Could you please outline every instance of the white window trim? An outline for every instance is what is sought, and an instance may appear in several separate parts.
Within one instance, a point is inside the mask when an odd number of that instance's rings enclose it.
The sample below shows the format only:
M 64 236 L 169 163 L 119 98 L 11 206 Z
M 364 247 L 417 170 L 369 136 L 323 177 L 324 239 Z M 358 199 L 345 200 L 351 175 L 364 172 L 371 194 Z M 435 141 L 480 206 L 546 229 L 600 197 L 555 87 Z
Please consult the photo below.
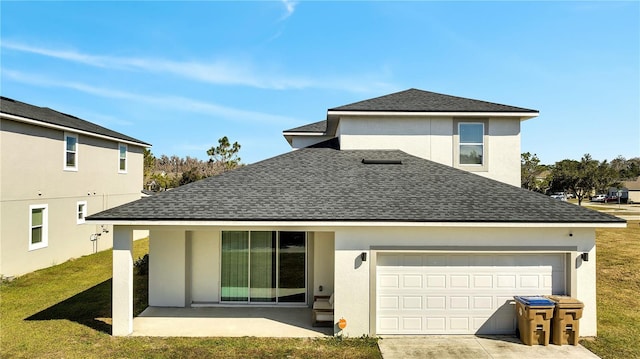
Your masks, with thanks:
M 65 171 L 78 171 L 79 155 L 78 156 L 79 150 L 79 138 L 78 134 L 65 132 L 64 134 L 63 149 L 63 167 Z M 76 142 L 75 155 L 75 166 L 67 166 L 67 137 L 75 138 Z
M 76 222 L 77 224 L 81 224 L 85 223 L 85 218 L 87 215 L 87 201 L 78 201 L 76 205 Z M 83 208 L 82 206 L 82 218 L 78 218 L 78 214 L 80 213 L 79 208 L 82 204 Z
M 29 205 L 29 227 L 28 229 L 29 233 L 29 251 L 40 249 L 48 246 L 48 205 L 44 204 L 40 204 L 38 205 Z M 33 221 L 32 213 L 33 209 L 43 209 L 42 218 L 42 241 L 39 243 L 32 243 L 32 230 L 33 226 L 32 219 Z
M 489 119 L 456 119 L 454 122 L 454 167 L 472 172 L 484 172 L 488 171 L 489 154 L 488 147 L 489 138 L 488 133 Z M 482 164 L 460 164 L 460 147 L 463 143 L 460 142 L 460 124 L 482 124 L 483 128 L 483 141 L 482 145 L 483 149 L 482 160 Z
M 117 153 L 118 159 L 118 173 L 127 173 L 128 165 L 128 145 L 124 143 L 118 143 L 118 149 Z M 120 154 L 120 150 L 123 145 L 125 149 L 125 159 L 124 157 L 125 162 L 125 166 L 124 170 L 120 168 L 120 159 L 121 161 Z

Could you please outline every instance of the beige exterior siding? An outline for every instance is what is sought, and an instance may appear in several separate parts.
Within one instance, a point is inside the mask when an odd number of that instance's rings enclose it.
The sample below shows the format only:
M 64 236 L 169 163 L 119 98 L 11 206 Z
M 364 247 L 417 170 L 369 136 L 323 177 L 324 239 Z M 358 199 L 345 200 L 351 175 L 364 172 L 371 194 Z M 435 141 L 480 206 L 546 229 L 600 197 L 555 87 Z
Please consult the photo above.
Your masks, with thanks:
M 473 172 L 476 174 L 516 186 L 520 187 L 520 118 L 489 118 L 485 119 L 444 117 L 359 117 L 340 117 L 337 135 L 340 141 L 340 149 L 348 150 L 398 149 L 415 156 L 450 166 Z M 485 167 L 459 166 L 456 159 L 458 146 L 456 126 L 457 121 L 473 122 L 482 121 L 487 125 L 484 145 L 485 149 Z
M 418 227 L 389 225 L 372 227 L 312 227 L 296 226 L 295 230 L 306 230 L 309 239 L 307 277 L 307 290 L 309 295 L 328 295 L 335 292 L 335 318 L 346 318 L 349 324 L 346 329 L 335 333 L 351 336 L 376 335 L 376 261 L 379 255 L 397 253 L 428 254 L 501 255 L 512 259 L 514 266 L 518 264 L 517 257 L 523 255 L 548 255 L 564 258 L 562 268 L 565 277 L 558 283 L 553 283 L 553 291 L 545 294 L 566 294 L 585 302 L 585 310 L 581 323 L 581 336 L 596 336 L 596 293 L 594 288 L 596 259 L 594 228 L 521 226 L 505 227 Z M 151 226 L 150 242 L 149 302 L 151 306 L 183 307 L 219 304 L 220 272 L 220 233 L 225 230 L 266 230 L 262 227 L 186 226 Z M 115 322 L 113 326 L 124 327 L 132 320 L 127 317 Z M 580 253 L 589 253 L 589 261 L 580 260 Z M 367 259 L 362 262 L 361 253 L 367 253 Z M 272 229 L 288 230 L 284 227 L 268 227 Z M 133 227 L 118 227 L 133 232 Z M 321 284 L 324 291 L 318 291 Z
M 0 274 L 4 276 L 14 276 L 61 263 L 72 258 L 111 248 L 112 244 L 112 232 L 110 226 L 101 226 L 78 223 L 77 218 L 78 202 L 86 202 L 88 215 L 138 199 L 142 187 L 143 147 L 128 144 L 127 159 L 127 173 L 119 173 L 118 142 L 77 133 L 77 171 L 65 170 L 65 134 L 75 134 L 72 130 L 66 131 L 33 125 L 3 118 L 0 123 L 0 221 Z M 30 210 L 31 205 L 47 205 L 48 215 L 48 245 L 40 249 L 29 250 Z M 97 241 L 91 241 L 91 234 L 101 233 Z

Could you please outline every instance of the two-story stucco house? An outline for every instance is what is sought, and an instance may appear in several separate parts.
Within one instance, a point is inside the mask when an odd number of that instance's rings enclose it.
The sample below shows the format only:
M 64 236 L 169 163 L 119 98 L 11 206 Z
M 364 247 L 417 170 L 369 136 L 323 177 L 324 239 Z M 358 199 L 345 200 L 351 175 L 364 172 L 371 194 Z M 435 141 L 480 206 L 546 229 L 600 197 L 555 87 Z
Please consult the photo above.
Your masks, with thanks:
M 402 334 L 515 334 L 514 295 L 567 294 L 585 302 L 580 334 L 596 335 L 595 227 L 625 227 L 624 220 L 520 189 L 520 123 L 539 115 L 533 110 L 412 89 L 328 110 L 326 120 L 283 132 L 294 151 L 91 216 L 89 221 L 114 225 L 113 335 L 128 335 L 134 330 L 132 314 L 132 230 L 150 229 L 149 306 L 156 307 L 234 306 L 311 307 L 315 296 L 334 294 L 329 303 L 334 315 L 323 315 L 334 323 L 345 318 L 347 326 L 334 325 L 334 333 L 348 336 Z
M 85 217 L 112 207 L 139 199 L 143 176 L 143 151 L 149 144 L 67 114 L 2 97 L 0 104 L 0 274 L 5 277 L 12 277 L 60 263 L 72 258 L 112 247 L 112 226 L 85 223 Z

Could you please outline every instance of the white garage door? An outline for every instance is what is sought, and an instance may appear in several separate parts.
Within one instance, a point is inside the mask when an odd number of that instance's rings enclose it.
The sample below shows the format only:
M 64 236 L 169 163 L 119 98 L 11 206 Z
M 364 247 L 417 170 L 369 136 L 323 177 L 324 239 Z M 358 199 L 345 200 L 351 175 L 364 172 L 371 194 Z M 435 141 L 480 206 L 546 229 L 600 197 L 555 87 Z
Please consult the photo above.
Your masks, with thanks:
M 514 305 L 510 303 L 515 295 L 565 294 L 564 254 L 378 254 L 376 272 L 376 324 L 377 334 L 515 334 L 516 322 Z

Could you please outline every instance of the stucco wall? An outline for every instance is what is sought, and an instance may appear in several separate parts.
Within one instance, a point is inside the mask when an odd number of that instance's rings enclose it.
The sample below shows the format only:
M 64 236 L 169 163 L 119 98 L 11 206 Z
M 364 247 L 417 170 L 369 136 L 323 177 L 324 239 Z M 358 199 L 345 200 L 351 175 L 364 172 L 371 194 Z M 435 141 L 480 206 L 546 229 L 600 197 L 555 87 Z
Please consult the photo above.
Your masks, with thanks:
M 112 248 L 112 233 L 103 232 L 100 226 L 76 223 L 77 202 L 86 201 L 88 215 L 138 199 L 142 185 L 143 148 L 128 145 L 128 174 L 118 173 L 118 143 L 82 135 L 78 135 L 78 171 L 64 171 L 64 132 L 3 119 L 0 123 L 0 194 L 0 210 L 1 214 L 0 239 L 2 250 L 0 256 L 0 274 L 10 276 L 19 275 L 38 269 L 61 263 L 71 258 L 92 253 L 96 247 L 89 239 L 92 233 L 102 233 L 97 243 L 98 250 Z M 29 205 L 48 205 L 49 225 L 48 247 L 29 251 Z
M 184 307 L 186 299 L 185 294 L 186 276 L 185 265 L 186 257 L 185 234 L 185 230 L 150 230 L 149 255 L 149 306 L 180 307 Z
M 192 304 L 203 305 L 218 303 L 220 286 L 220 234 L 223 229 L 219 227 L 210 227 L 194 230 L 181 229 L 177 227 L 168 228 L 157 227 L 150 229 L 149 255 L 150 259 L 149 292 L 149 306 L 171 306 L 184 307 Z M 308 255 L 315 257 L 308 259 L 310 267 L 308 290 L 309 295 L 330 295 L 334 289 L 334 241 L 333 232 L 309 232 L 309 242 Z M 323 291 L 319 293 L 319 285 L 323 285 Z M 252 230 L 246 228 L 240 230 Z
M 347 150 L 354 149 L 398 149 L 415 156 L 427 159 L 450 166 L 455 166 L 455 139 L 454 118 L 450 117 L 355 117 L 341 117 L 338 129 L 339 133 L 341 149 Z M 486 145 L 486 158 L 488 166 L 486 171 L 474 171 L 474 173 L 520 187 L 520 120 L 516 118 L 490 118 L 488 122 L 488 139 Z
M 566 293 L 558 293 L 573 295 L 585 303 L 585 312 L 581 324 L 581 335 L 586 336 L 596 335 L 595 268 L 595 231 L 590 229 L 492 228 L 340 228 L 335 231 L 335 292 L 336 298 L 335 315 L 337 319 L 344 317 L 349 324 L 342 334 L 350 336 L 359 336 L 370 333 L 370 312 L 375 311 L 371 304 L 371 299 L 375 294 L 375 267 L 369 265 L 371 258 L 371 248 L 376 247 L 378 251 L 389 250 L 418 250 L 433 247 L 454 247 L 438 250 L 448 252 L 463 248 L 474 250 L 478 247 L 492 246 L 491 252 L 501 253 L 507 246 L 509 251 L 518 251 L 518 247 L 525 251 L 536 250 L 531 246 L 538 246 L 547 251 L 560 247 L 577 247 L 576 251 L 567 252 L 572 258 L 567 265 L 566 271 L 568 276 Z M 578 257 L 581 252 L 590 252 L 589 262 L 582 262 Z M 362 252 L 368 253 L 369 262 L 363 263 L 358 259 Z
M 334 290 L 334 236 L 332 232 L 314 232 L 314 265 L 313 272 L 314 286 L 313 291 L 314 295 L 330 295 Z M 319 292 L 319 286 L 323 286 L 323 291 Z
M 191 263 L 189 267 L 191 280 L 191 300 L 195 303 L 217 303 L 219 299 L 220 273 L 220 231 L 195 231 L 191 233 Z

